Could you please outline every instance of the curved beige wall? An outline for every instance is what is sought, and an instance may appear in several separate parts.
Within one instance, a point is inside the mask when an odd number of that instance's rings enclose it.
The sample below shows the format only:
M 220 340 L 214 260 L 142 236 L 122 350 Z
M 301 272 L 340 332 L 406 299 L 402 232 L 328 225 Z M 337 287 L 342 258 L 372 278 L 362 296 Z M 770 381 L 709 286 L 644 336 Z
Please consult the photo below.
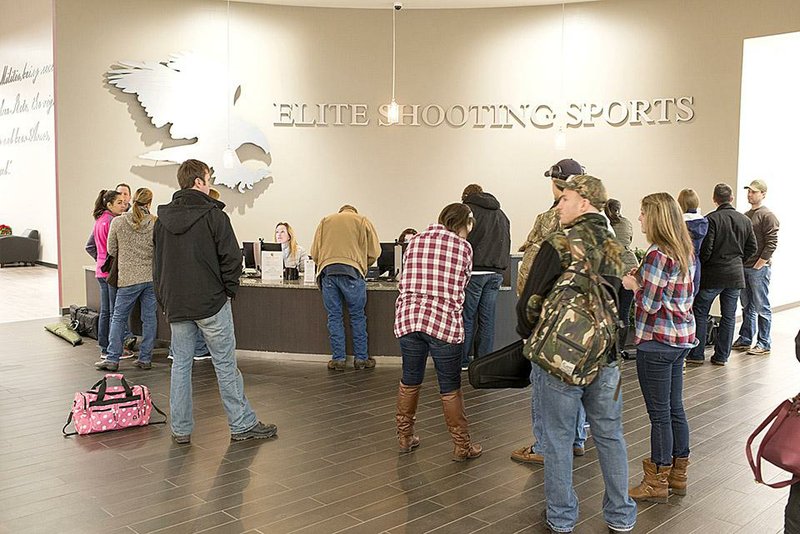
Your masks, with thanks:
M 391 240 L 406 226 L 422 227 L 434 220 L 443 205 L 458 200 L 464 185 L 476 181 L 498 197 L 511 220 L 514 246 L 523 240 L 536 214 L 550 205 L 549 183 L 541 176 L 545 168 L 567 154 L 580 160 L 591 173 L 605 179 L 611 194 L 622 200 L 625 214 L 635 220 L 640 196 L 659 189 L 676 192 L 687 185 L 700 190 L 707 211 L 711 188 L 718 181 L 736 182 L 742 39 L 797 29 L 800 4 L 794 0 L 755 2 L 744 0 L 613 0 L 566 6 L 566 99 L 603 102 L 693 95 L 696 115 L 692 122 L 612 128 L 606 124 L 569 131 L 567 153 L 555 151 L 553 129 L 395 128 L 367 127 L 288 128 L 274 127 L 273 102 L 343 102 L 368 104 L 372 111 L 391 97 L 391 22 L 390 11 L 275 7 L 239 3 L 232 5 L 232 65 L 244 84 L 237 108 L 264 129 L 271 143 L 274 182 L 246 194 L 222 191 L 240 240 L 270 236 L 276 221 L 288 220 L 296 227 L 301 244 L 308 246 L 318 219 L 347 202 L 373 219 L 383 239 Z M 157 147 L 166 134 L 151 127 L 133 97 L 121 96 L 105 87 L 103 74 L 119 59 L 154 60 L 186 49 L 225 61 L 225 3 L 214 1 L 142 1 L 61 0 L 55 5 L 58 150 L 64 304 L 84 301 L 81 266 L 88 262 L 82 247 L 92 225 L 89 209 L 98 190 L 123 180 L 154 189 L 157 204 L 167 202 L 175 186 L 175 166 L 144 164 L 136 155 Z M 451 105 L 556 102 L 559 98 L 561 6 L 483 10 L 403 11 L 398 19 L 397 98 L 402 103 Z

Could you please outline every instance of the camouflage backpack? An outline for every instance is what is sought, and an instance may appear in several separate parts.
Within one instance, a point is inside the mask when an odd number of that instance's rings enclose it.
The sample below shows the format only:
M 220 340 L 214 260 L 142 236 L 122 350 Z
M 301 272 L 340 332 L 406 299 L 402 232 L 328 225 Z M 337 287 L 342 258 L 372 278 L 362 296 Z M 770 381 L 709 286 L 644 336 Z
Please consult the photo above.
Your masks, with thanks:
M 600 368 L 608 363 L 608 353 L 616 348 L 618 330 L 621 324 L 613 286 L 594 270 L 586 255 L 585 247 L 581 239 L 568 234 L 568 240 L 572 261 L 565 271 L 561 274 L 543 303 L 539 322 L 523 348 L 526 357 L 552 375 L 571 385 L 588 386 L 596 377 Z

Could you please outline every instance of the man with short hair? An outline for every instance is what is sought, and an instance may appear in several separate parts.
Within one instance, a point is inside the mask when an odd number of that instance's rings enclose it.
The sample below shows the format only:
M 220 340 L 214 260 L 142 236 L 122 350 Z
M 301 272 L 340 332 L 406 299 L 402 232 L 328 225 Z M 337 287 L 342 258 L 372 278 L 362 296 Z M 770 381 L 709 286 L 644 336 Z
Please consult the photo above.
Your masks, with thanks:
M 751 220 L 757 244 L 757 252 L 744 262 L 745 287 L 740 296 L 743 310 L 743 318 L 738 337 L 732 348 L 736 350 L 744 350 L 753 355 L 769 355 L 771 348 L 770 332 L 772 315 L 769 299 L 769 286 L 771 275 L 771 258 L 777 247 L 778 240 L 779 222 L 777 218 L 763 203 L 767 193 L 767 185 L 765 181 L 756 179 L 746 186 L 748 202 L 752 208 L 744 214 Z M 755 347 L 750 348 L 756 336 L 757 327 L 757 340 Z
M 359 215 L 355 207 L 344 204 L 337 213 L 329 215 L 322 219 L 317 228 L 309 254 L 317 265 L 317 280 L 322 292 L 323 303 L 328 315 L 327 323 L 332 353 L 332 357 L 328 364 L 328 369 L 343 371 L 346 365 L 345 342 L 345 332 L 343 320 L 343 305 L 347 305 L 353 338 L 354 366 L 355 370 L 375 368 L 375 360 L 369 356 L 365 309 L 366 301 L 366 276 L 368 268 L 380 255 L 380 243 L 374 226 L 365 216 Z
M 131 204 L 130 200 L 132 196 L 131 189 L 129 185 L 125 183 L 121 183 L 116 186 L 115 190 L 120 193 L 122 197 L 125 204 L 125 212 L 129 211 Z
M 717 209 L 706 216 L 708 223 L 708 230 L 700 249 L 700 260 L 702 264 L 700 290 L 695 297 L 693 308 L 696 324 L 696 337 L 699 343 L 689 354 L 686 359 L 687 364 L 702 365 L 705 359 L 704 353 L 708 318 L 712 303 L 718 295 L 720 300 L 721 316 L 719 331 L 711 360 L 712 364 L 720 366 L 726 365 L 731 351 L 735 326 L 735 313 L 740 291 L 745 285 L 743 262 L 757 252 L 756 239 L 750 219 L 743 214 L 737 212 L 733 206 L 734 197 L 731 187 L 723 182 L 714 187 L 713 199 Z
M 558 204 L 563 192 L 560 184 L 571 177 L 584 174 L 585 170 L 575 159 L 563 159 L 544 172 L 544 176 L 550 178 L 554 201 L 550 209 L 537 216 L 524 244 L 519 249 L 524 252 L 520 265 L 517 283 L 518 307 L 524 306 L 530 296 L 525 294 L 525 289 L 531 267 L 542 245 L 549 236 L 561 229 L 559 219 Z M 531 393 L 531 415 L 534 444 L 513 450 L 510 458 L 516 462 L 544 464 L 544 453 L 542 441 L 542 420 L 538 415 L 540 411 L 538 393 L 538 389 L 533 387 Z M 585 452 L 584 446 L 587 438 L 585 412 L 581 406 L 576 423 L 573 453 L 577 456 L 583 456 Z M 523 338 L 528 338 L 533 329 L 517 326 L 517 332 Z
M 171 346 L 173 353 L 170 387 L 171 428 L 174 440 L 180 444 L 189 444 L 193 430 L 192 401 L 192 367 L 198 330 L 202 333 L 212 357 L 220 393 L 233 441 L 271 438 L 277 434 L 277 426 L 260 422 L 245 396 L 243 378 L 237 367 L 235 351 L 236 345 L 231 303 L 237 292 L 242 271 L 242 253 L 227 214 L 222 211 L 224 204 L 209 197 L 210 169 L 204 162 L 190 159 L 182 163 L 177 173 L 180 190 L 175 192 L 170 203 L 159 207 L 154 232 L 154 283 L 157 298 L 167 316 L 171 329 Z
M 493 351 L 494 339 L 496 302 L 505 271 L 510 263 L 510 223 L 496 198 L 477 184 L 469 184 L 462 193 L 462 202 L 471 208 L 475 221 L 474 226 L 467 238 L 473 249 L 473 260 L 472 273 L 465 291 L 465 299 L 462 313 L 465 333 L 462 354 L 462 370 L 466 370 L 470 360 L 470 353 L 475 345 L 474 357 L 479 358 Z
M 572 447 L 575 436 L 575 423 L 583 407 L 590 422 L 605 487 L 603 502 L 603 516 L 611 532 L 624 532 L 632 530 L 636 521 L 636 504 L 628 494 L 628 467 L 626 446 L 622 426 L 622 396 L 619 387 L 620 373 L 613 344 L 606 354 L 601 355 L 600 367 L 595 379 L 585 386 L 571 385 L 550 374 L 536 363 L 532 365 L 531 379 L 534 389 L 539 389 L 544 448 L 544 490 L 547 506 L 543 516 L 549 529 L 555 532 L 572 532 L 578 519 L 578 500 L 572 484 L 573 453 Z M 545 311 L 542 305 L 563 273 L 572 262 L 570 239 L 580 239 L 592 270 L 606 279 L 613 287 L 614 293 L 618 292 L 623 274 L 622 247 L 608 230 L 601 211 L 607 199 L 606 190 L 600 179 L 585 174 L 565 180 L 554 180 L 563 191 L 557 206 L 560 222 L 563 229 L 547 237 L 533 262 L 523 294 L 526 298 L 517 307 L 518 331 L 533 332 Z

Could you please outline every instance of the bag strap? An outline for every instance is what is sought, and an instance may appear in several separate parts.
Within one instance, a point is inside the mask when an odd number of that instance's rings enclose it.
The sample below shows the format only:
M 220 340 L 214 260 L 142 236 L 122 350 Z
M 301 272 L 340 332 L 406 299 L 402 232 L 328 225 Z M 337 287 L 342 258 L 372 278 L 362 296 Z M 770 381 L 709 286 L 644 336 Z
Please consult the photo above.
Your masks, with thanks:
M 751 468 L 755 476 L 755 481 L 773 488 L 782 488 L 800 482 L 800 475 L 795 475 L 792 479 L 770 484 L 763 481 L 761 466 L 762 455 L 765 444 L 772 437 L 779 427 L 789 414 L 794 405 L 793 401 L 785 400 L 769 415 L 749 437 L 746 444 L 746 455 Z M 754 461 L 751 449 L 753 441 L 764 429 L 772 420 L 776 420 L 760 444 L 756 459 Z
M 129 397 L 133 395 L 132 389 L 125 379 L 122 373 L 107 373 L 105 377 L 94 385 L 92 389 L 99 386 L 98 393 L 98 400 L 100 401 L 104 400 L 107 388 L 107 380 L 111 378 L 115 378 L 119 380 L 124 388 L 125 394 Z
M 73 415 L 72 411 L 70 411 L 67 419 L 66 423 L 62 429 L 62 433 L 64 438 L 75 435 L 77 435 L 77 432 L 66 433 L 66 429 L 72 421 Z
M 167 421 L 167 415 L 160 409 L 157 406 L 151 399 L 151 404 L 154 409 L 165 418 L 164 419 L 163 421 L 154 422 L 148 423 L 151 424 L 165 424 Z

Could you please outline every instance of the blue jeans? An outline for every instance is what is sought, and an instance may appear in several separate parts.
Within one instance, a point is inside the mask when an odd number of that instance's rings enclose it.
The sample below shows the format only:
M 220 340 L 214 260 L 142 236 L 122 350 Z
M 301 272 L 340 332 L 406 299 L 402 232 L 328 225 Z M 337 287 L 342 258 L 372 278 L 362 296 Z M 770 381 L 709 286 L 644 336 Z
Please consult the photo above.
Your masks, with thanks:
M 531 374 L 532 394 L 531 413 L 534 442 L 532 446 L 532 453 L 544 455 L 544 441 L 543 418 L 538 416 L 542 410 L 541 405 L 540 388 L 536 386 L 535 379 L 535 370 L 538 366 L 533 364 Z M 586 413 L 584 408 L 581 404 L 578 409 L 578 416 L 574 433 L 574 438 L 573 447 L 583 448 L 587 438 L 587 434 L 585 425 L 586 421 Z
M 356 359 L 363 360 L 368 359 L 368 347 L 367 328 L 365 311 L 366 299 L 366 281 L 362 278 L 355 278 L 345 275 L 322 275 L 321 286 L 323 303 L 328 315 L 327 324 L 328 328 L 333 360 L 342 360 L 346 359 L 345 350 L 345 331 L 343 319 L 343 304 L 347 306 L 353 339 L 353 347 Z
M 606 523 L 616 530 L 630 530 L 635 525 L 637 509 L 635 502 L 628 496 L 628 469 L 626 445 L 623 435 L 622 420 L 622 392 L 614 399 L 620 377 L 619 367 L 603 367 L 590 385 L 582 387 L 569 385 L 545 372 L 534 363 L 532 375 L 535 379 L 534 387 L 540 389 L 545 443 L 544 461 L 544 487 L 547 504 L 547 520 L 550 528 L 556 532 L 568 532 L 574 529 L 579 513 L 578 500 L 572 484 L 573 452 L 571 446 L 580 406 L 584 406 L 593 433 L 605 486 L 603 501 L 603 512 Z
M 767 265 L 758 270 L 751 268 L 744 268 L 746 287 L 740 294 L 743 311 L 743 320 L 739 332 L 737 343 L 750 345 L 755 337 L 757 324 L 757 346 L 766 349 L 771 349 L 771 340 L 770 335 L 772 314 L 768 296 L 771 273 L 771 267 Z
M 153 348 L 155 343 L 157 323 L 156 313 L 157 305 L 152 282 L 147 282 L 117 289 L 111 325 L 107 359 L 113 362 L 119 362 L 123 349 L 124 336 L 128 326 L 128 318 L 136 301 L 140 301 L 140 312 L 142 324 L 142 342 L 140 346 L 139 361 L 144 362 L 151 362 Z
M 735 315 L 740 289 L 734 288 L 717 288 L 713 289 L 701 289 L 694 298 L 693 308 L 696 324 L 696 336 L 699 344 L 692 349 L 686 359 L 694 361 L 701 361 L 705 359 L 704 355 L 707 330 L 707 320 L 712 303 L 718 295 L 720 299 L 721 317 L 718 336 L 715 343 L 713 361 L 726 362 L 730 355 L 735 327 Z
M 493 352 L 494 340 L 496 301 L 502 281 L 502 274 L 492 273 L 494 274 L 472 275 L 465 290 L 465 298 L 462 312 L 465 334 L 463 349 L 462 365 L 469 365 L 469 356 L 472 351 L 474 342 L 476 343 L 475 354 L 476 359 Z
M 231 433 L 240 433 L 248 431 L 258 423 L 257 416 L 245 396 L 243 378 L 237 367 L 235 352 L 235 335 L 230 301 L 229 299 L 215 315 L 204 319 L 171 323 L 171 342 L 174 357 L 172 365 L 170 388 L 170 410 L 172 432 L 177 435 L 191 435 L 194 426 L 192 402 L 192 370 L 197 332 L 200 331 L 207 341 L 217 379 L 220 394 L 227 417 Z
M 671 466 L 673 457 L 684 458 L 689 456 L 689 428 L 683 405 L 683 361 L 689 349 L 660 352 L 638 349 L 636 362 L 638 379 L 642 391 L 651 425 L 651 460 L 658 466 Z
M 117 289 L 108 285 L 105 278 L 97 278 L 100 289 L 100 306 L 98 324 L 98 343 L 101 349 L 101 354 L 105 357 L 109 348 L 109 338 L 111 319 L 112 318 Z
M 203 356 L 209 353 L 206 343 L 201 331 L 198 328 L 197 334 L 195 340 L 195 345 L 194 354 L 197 358 L 197 356 Z M 172 346 L 170 346 L 169 351 L 169 356 L 174 357 Z
M 421 332 L 413 332 L 399 338 L 402 357 L 402 384 L 409 386 L 416 386 L 422 384 L 424 377 L 428 354 L 432 357 L 438 378 L 440 393 L 445 394 L 458 390 L 461 386 L 460 358 L 462 349 L 461 344 L 448 343 Z

